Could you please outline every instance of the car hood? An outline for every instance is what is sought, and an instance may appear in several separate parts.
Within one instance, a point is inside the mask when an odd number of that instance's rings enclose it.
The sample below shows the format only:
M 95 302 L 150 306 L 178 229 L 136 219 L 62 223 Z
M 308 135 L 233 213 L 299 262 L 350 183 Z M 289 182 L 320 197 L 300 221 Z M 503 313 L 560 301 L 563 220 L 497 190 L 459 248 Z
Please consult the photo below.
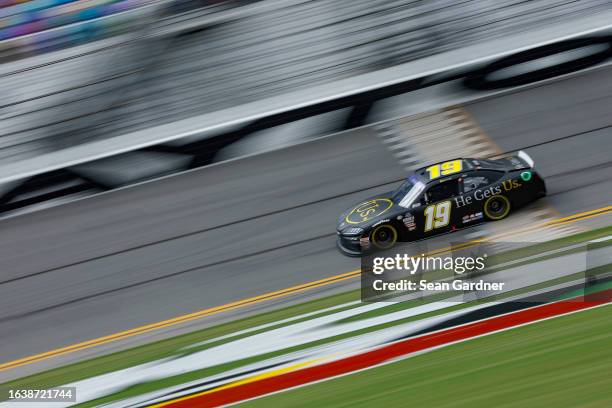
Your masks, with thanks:
M 392 191 L 370 197 L 350 207 L 340 215 L 337 225 L 337 230 L 341 232 L 349 230 L 351 228 L 366 228 L 371 226 L 382 220 L 388 219 L 395 216 L 399 211 L 405 211 L 405 209 L 396 205 L 391 199 Z

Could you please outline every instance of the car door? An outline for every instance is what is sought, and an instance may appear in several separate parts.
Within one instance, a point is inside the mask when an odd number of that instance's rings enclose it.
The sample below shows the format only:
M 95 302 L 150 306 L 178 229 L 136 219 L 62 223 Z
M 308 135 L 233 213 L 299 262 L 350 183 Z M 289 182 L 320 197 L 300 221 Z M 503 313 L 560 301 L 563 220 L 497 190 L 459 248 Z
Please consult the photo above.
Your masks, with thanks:
M 422 231 L 425 237 L 431 236 L 447 232 L 454 228 L 457 222 L 456 207 L 453 198 L 459 194 L 459 179 L 456 177 L 450 179 L 442 180 L 429 186 L 424 194 L 425 202 L 422 208 L 421 216 L 423 229 Z

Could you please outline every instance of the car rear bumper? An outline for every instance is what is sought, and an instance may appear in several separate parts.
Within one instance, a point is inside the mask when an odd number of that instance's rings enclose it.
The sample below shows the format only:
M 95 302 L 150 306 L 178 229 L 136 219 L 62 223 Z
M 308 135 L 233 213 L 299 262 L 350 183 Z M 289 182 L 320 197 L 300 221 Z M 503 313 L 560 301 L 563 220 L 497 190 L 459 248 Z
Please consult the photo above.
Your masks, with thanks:
M 543 179 L 539 174 L 535 173 L 535 177 L 538 188 L 537 192 L 538 198 L 542 198 L 546 196 L 547 195 L 547 191 L 546 184 Z

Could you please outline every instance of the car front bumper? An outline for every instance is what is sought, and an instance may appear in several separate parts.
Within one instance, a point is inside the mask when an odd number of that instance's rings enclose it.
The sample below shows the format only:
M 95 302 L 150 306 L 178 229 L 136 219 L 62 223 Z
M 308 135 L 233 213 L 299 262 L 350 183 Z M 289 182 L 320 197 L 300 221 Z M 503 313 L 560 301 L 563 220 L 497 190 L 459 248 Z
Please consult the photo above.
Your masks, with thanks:
M 341 235 L 337 236 L 336 244 L 339 250 L 344 254 L 348 256 L 354 257 L 358 257 L 362 255 L 363 251 L 359 240 L 351 240 Z

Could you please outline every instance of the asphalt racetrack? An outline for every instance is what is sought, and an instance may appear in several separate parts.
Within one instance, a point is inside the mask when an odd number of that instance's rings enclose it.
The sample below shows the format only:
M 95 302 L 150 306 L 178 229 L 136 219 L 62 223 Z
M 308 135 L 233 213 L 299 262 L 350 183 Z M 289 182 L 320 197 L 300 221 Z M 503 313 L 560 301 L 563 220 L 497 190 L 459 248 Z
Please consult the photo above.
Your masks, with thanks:
M 0 257 L 0 363 L 211 307 L 358 269 L 360 260 L 341 256 L 335 248 L 335 224 L 341 211 L 365 197 L 394 188 L 405 173 L 371 129 L 364 129 L 331 136 L 282 150 L 233 161 L 57 207 L 0 221 L 1 234 Z M 546 180 L 550 194 L 546 199 L 562 216 L 609 205 L 612 188 L 612 115 L 612 69 L 604 70 L 464 106 L 489 136 L 504 152 L 525 148 Z M 602 225 L 612 223 L 609 214 L 598 221 Z

